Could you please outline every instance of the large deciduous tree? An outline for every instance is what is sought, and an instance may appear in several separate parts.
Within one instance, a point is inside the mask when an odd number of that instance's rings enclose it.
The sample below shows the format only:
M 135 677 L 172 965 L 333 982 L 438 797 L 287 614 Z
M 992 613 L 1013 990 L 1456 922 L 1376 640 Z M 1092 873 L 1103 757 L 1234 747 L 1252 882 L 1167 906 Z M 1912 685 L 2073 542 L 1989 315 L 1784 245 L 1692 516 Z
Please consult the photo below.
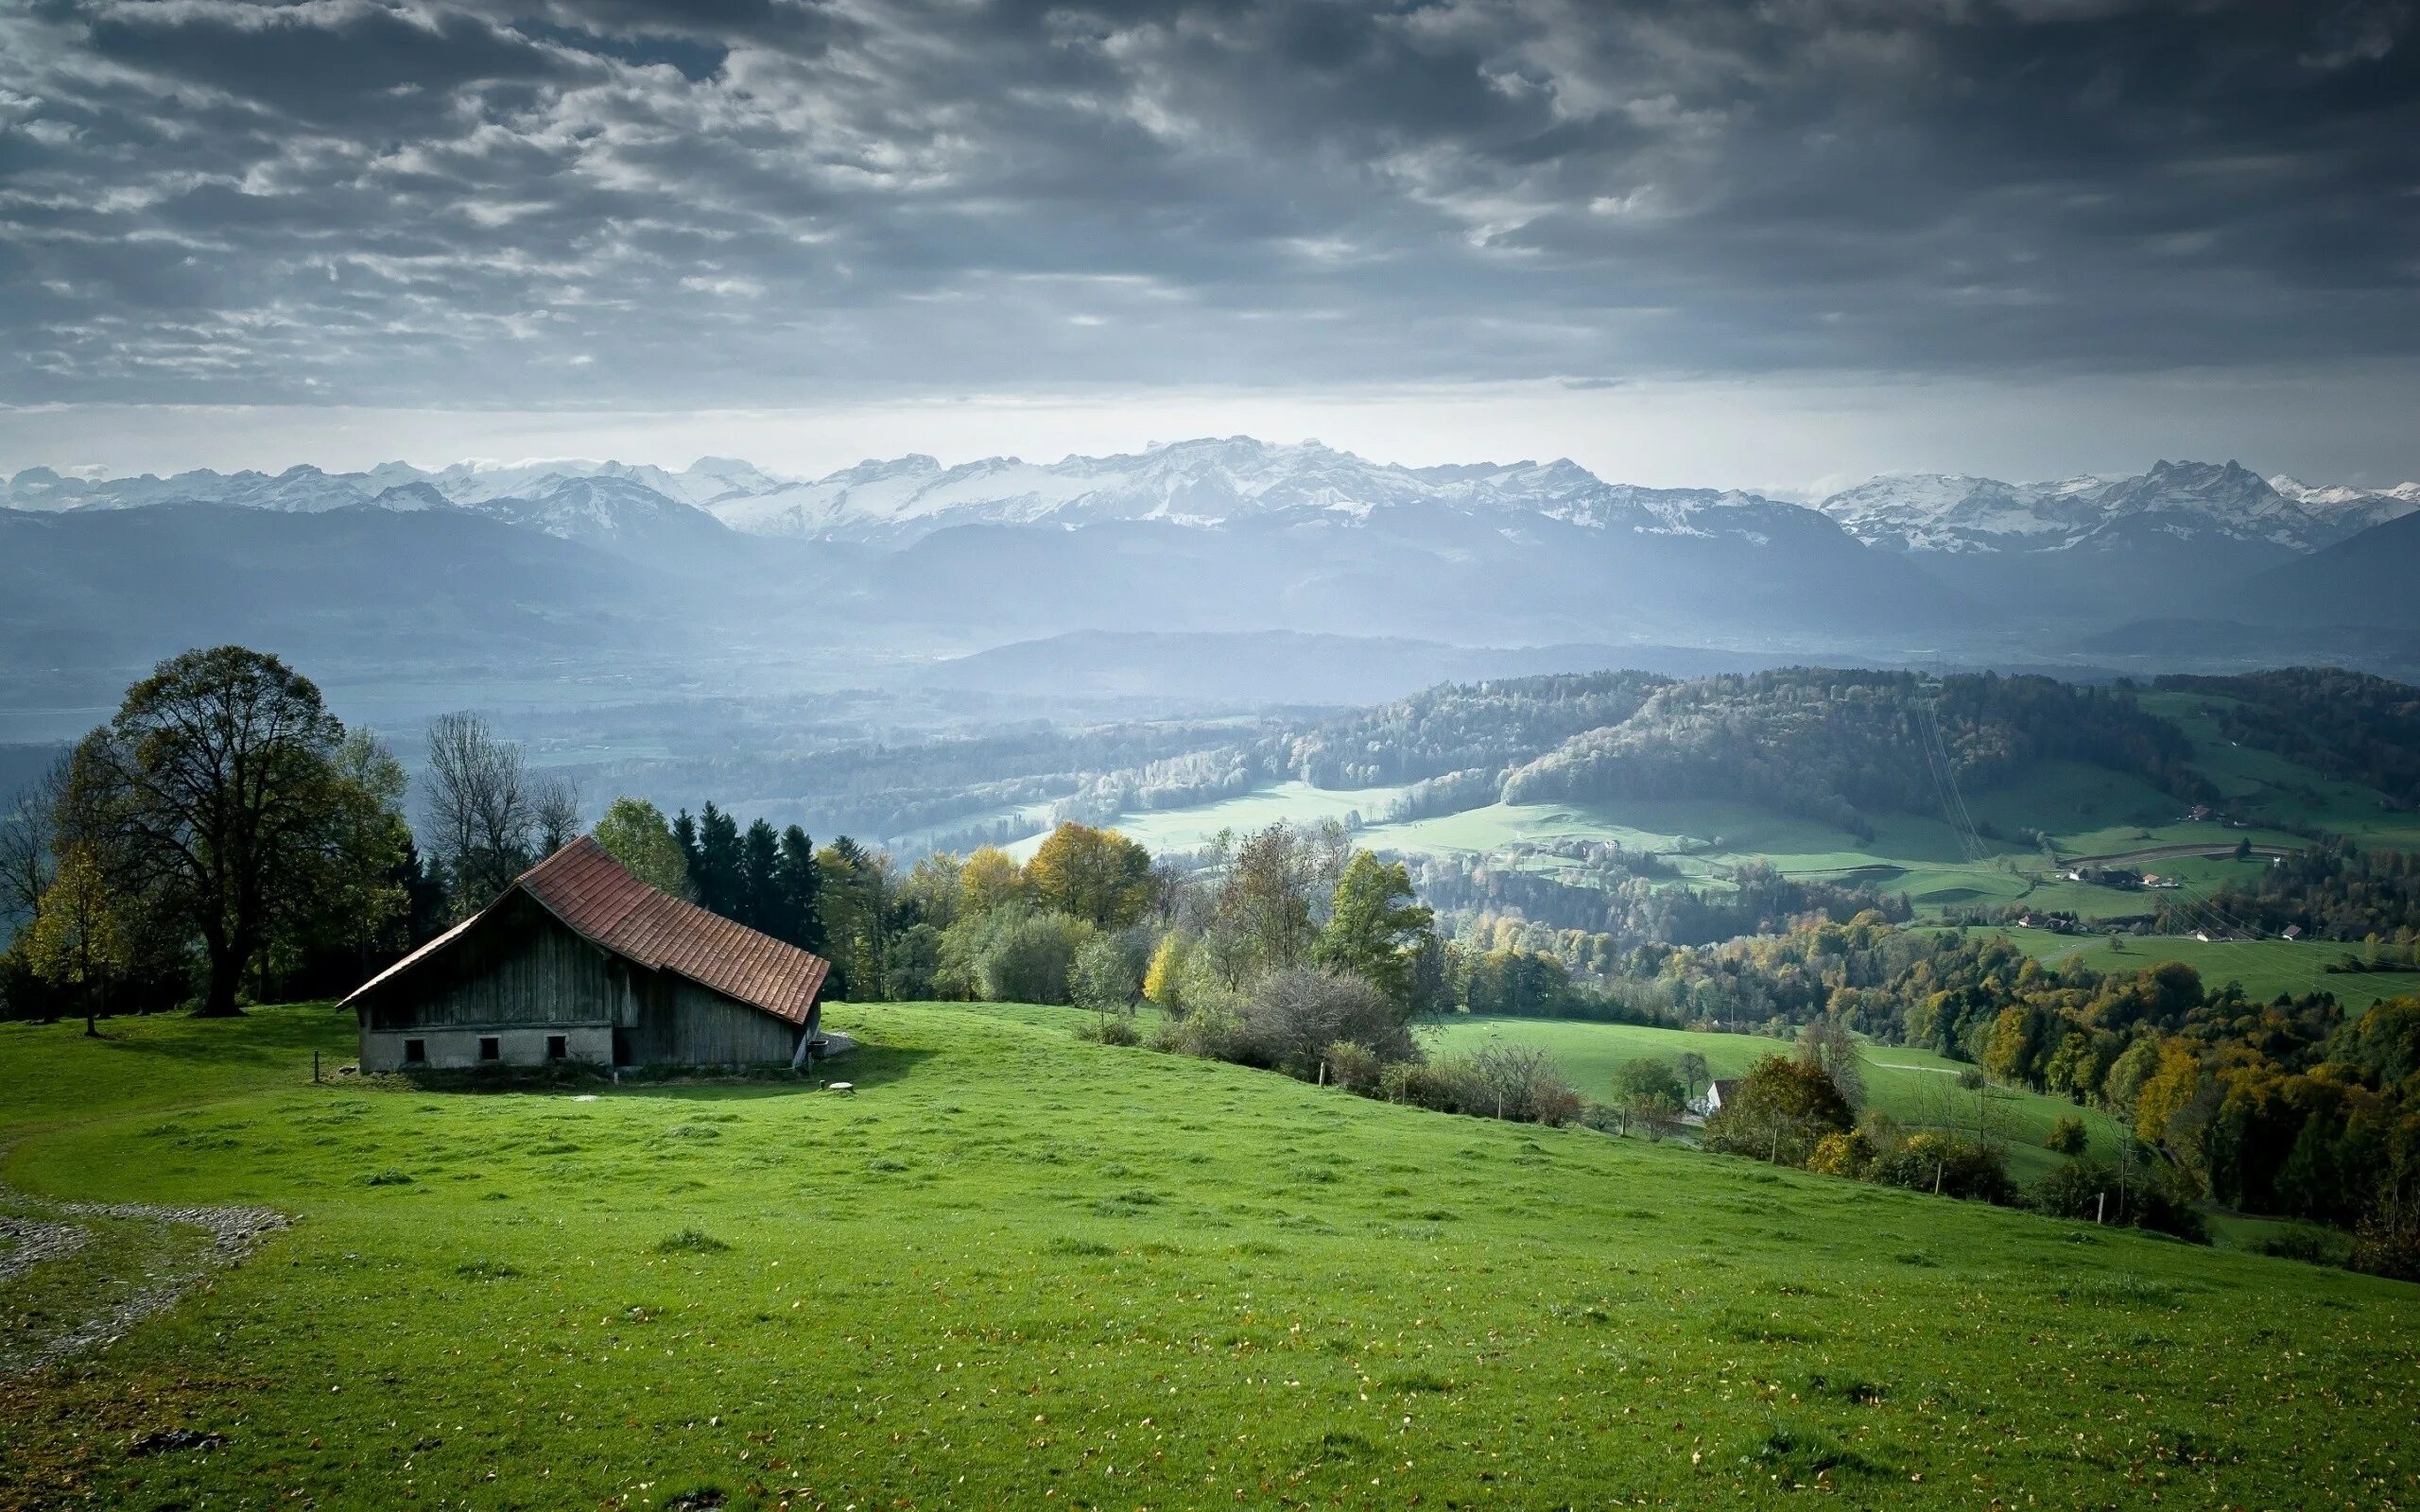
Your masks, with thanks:
M 1360 976 L 1407 1014 L 1414 1006 L 1417 969 L 1423 945 L 1434 931 L 1434 910 L 1418 902 L 1405 864 L 1382 862 L 1372 852 L 1357 850 L 1336 887 L 1330 916 L 1311 952 L 1316 964 Z
M 233 645 L 173 657 L 130 689 L 112 720 L 82 741 L 75 754 L 61 813 L 61 839 L 91 853 L 114 894 L 151 900 L 199 937 L 208 969 L 201 1013 L 233 1016 L 241 976 L 281 929 L 296 928 L 347 901 L 330 890 L 331 877 L 365 858 L 350 854 L 360 832 L 364 796 L 337 763 L 346 734 L 313 684 L 275 658 Z
M 467 914 L 485 904 L 531 864 L 533 836 L 538 824 L 537 785 L 527 771 L 521 747 L 496 738 L 485 719 L 470 712 L 443 714 L 432 721 L 427 731 L 426 810 L 430 846 L 454 886 L 457 913 Z
M 1024 869 L 1025 882 L 1034 897 L 1046 909 L 1058 911 L 1108 930 L 1123 929 L 1142 919 L 1153 904 L 1157 882 L 1149 850 L 1116 832 L 1066 821 L 1046 837 Z

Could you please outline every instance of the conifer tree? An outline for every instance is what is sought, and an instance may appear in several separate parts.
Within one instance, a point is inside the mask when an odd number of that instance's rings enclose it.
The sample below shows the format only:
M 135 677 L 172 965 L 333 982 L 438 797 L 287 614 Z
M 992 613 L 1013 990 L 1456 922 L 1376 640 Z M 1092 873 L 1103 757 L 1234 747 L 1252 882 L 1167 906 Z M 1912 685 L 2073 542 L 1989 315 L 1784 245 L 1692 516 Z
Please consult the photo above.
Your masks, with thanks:
M 760 816 L 752 822 L 739 843 L 737 918 L 749 927 L 779 936 L 782 910 L 778 884 L 779 838 L 769 821 Z
M 826 934 L 821 915 L 820 870 L 811 839 L 799 825 L 791 825 L 782 833 L 774 876 L 781 902 L 776 928 L 770 932 L 786 942 L 819 954 L 825 950 Z

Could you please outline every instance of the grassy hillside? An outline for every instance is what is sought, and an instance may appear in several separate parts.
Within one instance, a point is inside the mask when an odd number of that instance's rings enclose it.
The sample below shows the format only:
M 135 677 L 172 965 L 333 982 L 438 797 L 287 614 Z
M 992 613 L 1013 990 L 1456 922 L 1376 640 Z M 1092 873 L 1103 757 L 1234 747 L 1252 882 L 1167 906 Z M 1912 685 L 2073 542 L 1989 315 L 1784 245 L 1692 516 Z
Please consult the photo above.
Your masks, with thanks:
M 2257 1001 L 2318 991 L 2331 992 L 2350 1013 L 2388 997 L 2420 996 L 2420 974 L 2327 972 L 2325 968 L 2360 951 L 2359 945 L 2273 939 L 2204 942 L 2190 937 L 2126 936 L 2115 945 L 2107 936 L 2063 936 L 2037 930 L 2012 929 L 2000 932 L 2015 948 L 2046 961 L 2079 961 L 2100 971 L 2132 971 L 2168 960 L 2178 960 L 2193 967 L 2211 989 L 2237 981 Z
M 1626 1060 L 1651 1055 L 1668 1059 L 1692 1050 L 1702 1055 L 1715 1076 L 1739 1076 L 1764 1056 L 1792 1054 L 1790 1044 L 1760 1036 L 1694 1032 L 1631 1025 L 1541 1020 L 1463 1016 L 1430 1033 L 1433 1044 L 1444 1053 L 1468 1052 L 1494 1037 L 1547 1048 L 1583 1094 L 1608 1101 L 1615 1071 Z M 1955 1091 L 1961 1064 L 1921 1049 L 1898 1046 L 1868 1046 L 1868 1091 L 1873 1103 L 1912 1127 L 1973 1116 L 1974 1096 Z M 2114 1130 L 2103 1114 L 2057 1098 L 2021 1091 L 1996 1093 L 1991 1117 L 2010 1143 L 2010 1170 L 2022 1184 L 2048 1172 L 2061 1160 L 2043 1143 L 2060 1116 L 2077 1116 L 2085 1120 L 2093 1153 L 2107 1159 L 2115 1153 Z
M 98 1045 L 65 1027 L 0 1026 L 0 1080 L 50 1089 L 36 1107 L 9 1098 L 7 1179 L 34 1197 L 272 1203 L 298 1217 L 292 1231 L 89 1363 L 0 1384 L 0 1503 L 700 1507 L 1341 1504 L 1524 1507 L 1782 1500 L 1824 1486 L 1863 1505 L 2385 1504 L 2420 1495 L 2403 1439 L 2420 1386 L 2420 1291 L 2381 1281 L 1606 1138 L 1403 1110 L 1223 1065 L 1076 1043 L 1061 1011 L 838 1006 L 831 1022 L 864 1040 L 853 1098 L 776 1083 L 479 1095 L 308 1080 L 308 1047 L 347 1038 L 324 1007 L 271 1010 L 233 1023 L 122 1022 Z M 128 1238 L 0 1284 L 0 1314 L 43 1286 L 43 1316 L 148 1263 Z M 131 1455 L 134 1437 L 169 1425 L 227 1434 L 217 1451 Z
M 2281 754 L 2234 743 L 2219 731 L 2217 714 L 2232 701 L 2224 697 L 2198 693 L 2162 691 L 2140 695 L 2142 707 L 2183 729 L 2195 745 L 2194 764 L 2213 779 L 2232 807 L 2254 818 L 2323 829 L 2366 846 L 2420 850 L 2420 815 L 2388 808 L 2376 791 L 2354 782 L 2331 779 Z

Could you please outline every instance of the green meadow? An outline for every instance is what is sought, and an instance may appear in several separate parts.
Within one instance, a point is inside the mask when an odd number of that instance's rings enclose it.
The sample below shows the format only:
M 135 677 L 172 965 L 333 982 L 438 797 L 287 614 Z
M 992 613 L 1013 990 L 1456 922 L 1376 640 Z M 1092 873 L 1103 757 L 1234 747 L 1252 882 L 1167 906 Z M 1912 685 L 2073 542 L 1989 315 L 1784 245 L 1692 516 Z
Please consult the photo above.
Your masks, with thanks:
M 2358 1012 L 2385 998 L 2420 996 L 2420 972 L 2331 972 L 2325 968 L 2363 954 L 2362 946 L 2339 942 L 2271 939 L 2203 941 L 2190 936 L 2073 936 L 2040 930 L 2011 929 L 1993 932 L 2024 953 L 2048 963 L 2079 963 L 2100 971 L 2135 971 L 2171 959 L 2192 966 L 2210 988 L 2237 982 L 2254 999 L 2266 1002 L 2281 994 L 2298 996 L 2315 991 L 2331 993 L 2348 1012 Z
M 844 1065 L 853 1096 L 781 1080 L 481 1093 L 309 1077 L 311 1049 L 346 1056 L 351 1025 L 323 1005 L 261 1010 L 239 1022 L 114 1021 L 101 1042 L 70 1026 L 0 1025 L 0 1167 L 24 1211 L 69 1198 L 275 1205 L 295 1226 L 104 1350 L 0 1385 L 0 1504 L 112 1507 L 989 1507 L 1775 1505 L 1829 1491 L 1858 1506 L 2387 1506 L 2420 1497 L 2410 1444 L 2420 1397 L 2420 1290 L 2364 1277 L 1785 1171 L 1646 1142 L 1428 1114 L 1211 1062 L 1078 1042 L 1067 1010 L 836 1005 L 830 1021 L 866 1045 Z M 0 1359 L 14 1359 L 134 1275 L 173 1263 L 168 1226 L 112 1220 L 83 1253 L 0 1283 Z M 136 1454 L 139 1437 L 170 1427 L 226 1435 L 216 1449 Z
M 1687 1051 L 1700 1054 L 1715 1077 L 1742 1076 L 1760 1057 L 1795 1053 L 1790 1043 L 1757 1035 L 1696 1032 L 1636 1025 L 1461 1015 L 1423 1034 L 1433 1052 L 1469 1053 L 1493 1039 L 1539 1046 L 1550 1054 L 1575 1087 L 1591 1099 L 1611 1102 L 1614 1074 L 1622 1063 L 1644 1056 L 1671 1059 Z M 1919 1048 L 1869 1044 L 1865 1053 L 1869 1101 L 1911 1128 L 1961 1125 L 1972 1133 L 1977 1096 L 1957 1087 L 1959 1073 L 1971 1068 Z M 2063 1161 L 2044 1143 L 2060 1117 L 2080 1117 L 2086 1125 L 2092 1154 L 2107 1160 L 2116 1154 L 2116 1131 L 2105 1113 L 2029 1091 L 1995 1088 L 1987 1111 L 1993 1129 L 2009 1142 L 2009 1170 L 2021 1184 L 2037 1178 Z

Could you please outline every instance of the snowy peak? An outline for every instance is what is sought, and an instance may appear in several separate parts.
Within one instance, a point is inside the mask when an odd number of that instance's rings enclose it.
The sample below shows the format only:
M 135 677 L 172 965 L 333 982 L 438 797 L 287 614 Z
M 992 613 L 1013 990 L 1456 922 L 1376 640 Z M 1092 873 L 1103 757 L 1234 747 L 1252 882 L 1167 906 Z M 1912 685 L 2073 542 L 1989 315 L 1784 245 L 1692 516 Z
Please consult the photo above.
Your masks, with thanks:
M 1263 521 L 1355 525 L 1404 511 L 1426 509 L 1485 519 L 1503 528 L 1545 520 L 1590 528 L 1710 534 L 1733 530 L 1735 515 L 1794 507 L 1748 495 L 1702 490 L 1653 490 L 1607 484 L 1571 461 L 1461 464 L 1416 469 L 1374 462 L 1311 439 L 1284 445 L 1240 436 L 1183 440 L 1127 455 L 1068 456 L 1045 465 L 1008 455 L 946 467 L 922 455 L 859 464 L 822 478 L 718 501 L 710 507 L 727 524 L 743 531 L 898 542 L 960 524 L 1079 525 L 1150 522 L 1213 529 Z
M 2373 490 L 2345 485 L 2312 486 L 2283 473 L 2267 479 L 2271 488 L 2318 519 L 2328 522 L 2346 537 L 2420 510 L 2420 482 L 2407 481 L 2388 488 Z
M 1558 531 L 1733 539 L 1760 546 L 1795 532 L 1843 530 L 1860 542 L 1896 552 L 1982 560 L 2057 551 L 2121 551 L 2192 542 L 2267 553 L 2312 551 L 2420 508 L 2420 483 L 2376 490 L 2264 478 L 2237 462 L 2161 461 L 2140 474 L 2014 483 L 1957 473 L 1884 475 L 1830 496 L 1812 510 L 1744 492 L 1610 484 L 1568 458 L 1410 467 L 1378 463 L 1310 439 L 1282 444 L 1234 435 L 1156 444 L 1140 453 L 1066 456 L 1046 464 L 1005 455 L 948 466 L 925 453 L 865 460 L 814 479 L 790 478 L 733 456 L 701 456 L 683 469 L 579 458 L 460 461 L 431 470 L 398 461 L 346 474 L 300 464 L 276 473 L 254 471 L 111 478 L 81 470 L 31 467 L 0 484 L 0 507 L 54 511 L 194 502 L 296 513 L 354 507 L 471 510 L 571 539 L 619 546 L 732 531 L 900 546 L 961 524 L 1054 527 L 1149 524 L 1205 529 L 1481 531 L 1526 541 Z
M 2154 533 L 2166 538 L 2269 545 L 2297 552 L 2313 551 L 2366 527 L 2358 511 L 2316 510 L 2236 461 L 2214 463 L 2160 460 L 2144 473 L 2119 477 L 2086 476 L 2048 482 L 2012 483 L 1988 478 L 1930 474 L 1884 476 L 1833 495 L 1817 506 L 1867 543 L 1910 553 L 1982 554 L 2100 549 Z

